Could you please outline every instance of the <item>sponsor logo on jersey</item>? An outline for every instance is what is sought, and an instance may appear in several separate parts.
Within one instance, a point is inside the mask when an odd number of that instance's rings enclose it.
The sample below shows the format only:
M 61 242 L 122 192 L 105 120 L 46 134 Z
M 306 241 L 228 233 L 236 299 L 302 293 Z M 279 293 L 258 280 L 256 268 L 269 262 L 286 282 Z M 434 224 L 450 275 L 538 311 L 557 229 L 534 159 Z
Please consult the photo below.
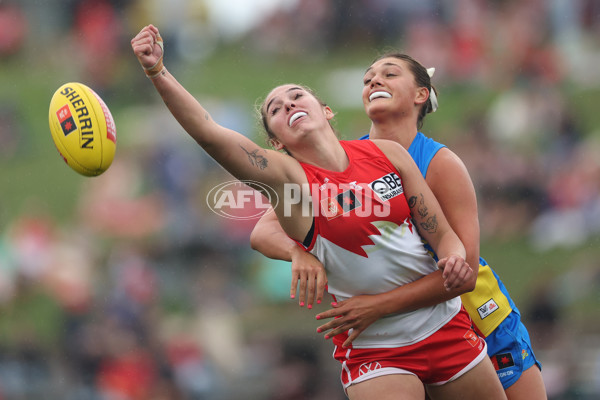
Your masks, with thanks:
M 349 189 L 333 197 L 326 198 L 321 200 L 321 210 L 323 215 L 329 220 L 345 214 L 354 209 L 361 206 L 361 203 L 357 197 L 353 189 Z
M 73 131 L 77 129 L 77 126 L 73 117 L 70 109 L 68 104 L 67 103 L 56 112 L 57 117 L 62 129 L 64 136 L 66 136 Z
M 502 354 L 498 354 L 491 356 L 491 360 L 496 370 L 497 371 L 511 367 L 515 365 L 514 360 L 511 353 L 500 353 Z
M 374 371 L 382 368 L 381 364 L 378 362 L 373 362 L 369 363 L 365 363 L 359 366 L 359 376 L 361 376 L 372 371 Z
M 326 189 L 328 184 L 330 180 L 329 178 L 325 177 L 323 182 L 324 182 L 323 184 L 319 186 L 319 190 L 323 191 L 324 190 Z
M 383 201 L 387 201 L 399 195 L 403 194 L 403 188 L 401 180 L 397 174 L 392 172 L 379 178 L 369 183 L 369 186 L 378 197 Z
M 484 304 L 477 309 L 479 315 L 482 320 L 487 317 L 494 312 L 499 309 L 499 305 L 495 302 L 493 298 L 489 300 Z

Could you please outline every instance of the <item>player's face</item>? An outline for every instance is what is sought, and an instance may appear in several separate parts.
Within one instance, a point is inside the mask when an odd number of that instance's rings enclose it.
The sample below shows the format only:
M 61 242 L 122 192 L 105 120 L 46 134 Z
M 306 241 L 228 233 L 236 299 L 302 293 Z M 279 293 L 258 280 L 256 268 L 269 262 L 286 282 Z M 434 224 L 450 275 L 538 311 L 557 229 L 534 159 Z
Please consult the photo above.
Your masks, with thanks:
M 383 115 L 387 112 L 409 112 L 414 108 L 418 93 L 417 87 L 414 77 L 405 61 L 392 57 L 379 60 L 372 64 L 366 72 L 363 78 L 363 86 L 362 99 L 365 110 L 370 118 Z
M 263 106 L 263 112 L 266 117 L 266 121 L 271 131 L 279 141 L 287 146 L 309 132 L 317 131 L 330 128 L 328 121 L 333 115 L 328 107 L 324 107 L 311 93 L 299 86 L 289 84 L 280 86 L 272 90 L 267 97 Z

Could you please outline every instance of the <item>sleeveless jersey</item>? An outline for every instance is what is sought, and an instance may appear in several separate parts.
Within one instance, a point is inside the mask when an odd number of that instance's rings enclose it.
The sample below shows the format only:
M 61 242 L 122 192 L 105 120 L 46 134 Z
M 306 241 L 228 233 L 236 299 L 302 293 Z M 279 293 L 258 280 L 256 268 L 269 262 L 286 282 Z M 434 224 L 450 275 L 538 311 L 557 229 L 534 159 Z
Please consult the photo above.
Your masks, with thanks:
M 301 163 L 309 182 L 315 216 L 312 234 L 305 242 L 307 249 L 323 263 L 327 271 L 329 292 L 339 300 L 344 300 L 356 295 L 383 293 L 416 280 L 437 270 L 437 264 L 424 247 L 422 240 L 412 222 L 410 211 L 403 191 L 402 180 L 394 166 L 373 142 L 356 141 L 340 141 L 349 159 L 349 166 L 345 171 L 339 172 L 325 170 L 312 165 Z M 434 333 L 459 312 L 462 303 L 456 298 L 439 304 L 410 312 L 389 315 L 373 323 L 353 342 L 353 348 L 383 348 L 407 346 L 423 340 Z
M 462 302 L 478 330 L 484 336 L 488 336 L 516 307 L 504 285 L 496 274 L 482 257 L 480 257 L 480 265 L 475 290 L 461 295 Z M 408 151 L 420 170 L 425 179 L 431 161 L 438 151 L 446 146 L 418 132 Z M 427 245 L 433 256 L 437 259 L 433 250 Z M 370 135 L 365 135 L 359 139 L 368 139 Z

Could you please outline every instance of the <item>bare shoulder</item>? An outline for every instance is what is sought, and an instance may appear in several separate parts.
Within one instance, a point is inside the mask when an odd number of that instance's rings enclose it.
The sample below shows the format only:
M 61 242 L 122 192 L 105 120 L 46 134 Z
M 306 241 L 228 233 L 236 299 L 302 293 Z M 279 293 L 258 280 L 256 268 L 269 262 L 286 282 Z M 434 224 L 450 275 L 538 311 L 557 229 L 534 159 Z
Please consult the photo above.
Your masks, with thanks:
M 465 165 L 458 155 L 447 148 L 441 148 L 431 161 L 425 179 L 428 185 L 441 203 L 445 203 L 446 199 L 450 200 L 464 204 L 471 204 L 473 207 L 476 198 L 475 189 L 469 173 Z
M 429 183 L 437 179 L 447 180 L 448 179 L 468 179 L 470 182 L 470 177 L 467 169 L 464 163 L 458 155 L 446 147 L 444 147 L 437 152 L 431 161 L 427 173 L 427 182 Z
M 436 153 L 432 160 L 432 163 L 440 164 L 444 166 L 459 165 L 464 166 L 463 162 L 459 156 L 447 147 L 443 147 Z
M 372 139 L 371 141 L 376 145 L 393 164 L 396 164 L 396 162 L 404 163 L 407 159 L 411 159 L 410 155 L 406 149 L 401 145 L 395 141 L 383 139 Z

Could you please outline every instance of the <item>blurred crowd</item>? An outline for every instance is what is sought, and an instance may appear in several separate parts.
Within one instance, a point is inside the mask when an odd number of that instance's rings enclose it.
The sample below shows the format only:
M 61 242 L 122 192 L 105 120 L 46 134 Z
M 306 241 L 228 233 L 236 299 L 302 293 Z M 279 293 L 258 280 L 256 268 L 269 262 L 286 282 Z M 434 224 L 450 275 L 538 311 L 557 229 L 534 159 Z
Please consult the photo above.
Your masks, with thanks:
M 126 147 L 101 179 L 87 180 L 78 198 L 79 208 L 69 224 L 43 214 L 15 215 L 0 239 L 0 399 L 132 400 L 261 399 L 268 400 L 343 399 L 336 363 L 330 358 L 330 344 L 314 333 L 313 315 L 289 302 L 288 264 L 266 260 L 251 250 L 247 241 L 254 221 L 234 221 L 215 215 L 206 205 L 206 191 L 231 178 L 181 134 L 163 135 L 179 129 L 163 106 L 136 108 L 137 128 L 147 140 L 132 151 Z M 289 0 L 238 39 L 257 57 L 300 57 L 318 60 L 334 52 L 371 47 L 400 49 L 437 70 L 434 81 L 438 87 L 458 86 L 464 90 L 491 90 L 498 94 L 486 105 L 473 109 L 460 130 L 443 133 L 444 142 L 464 159 L 477 189 L 483 238 L 500 240 L 522 234 L 539 254 L 557 247 L 575 248 L 600 235 L 600 132 L 580 120 L 579 110 L 567 101 L 567 91 L 600 88 L 600 70 L 594 67 L 600 58 L 600 2 L 593 0 L 461 0 L 453 2 L 430 0 Z M 123 78 L 122 58 L 131 58 L 128 39 L 148 20 L 156 23 L 175 50 L 168 61 L 174 64 L 207 58 L 218 47 L 220 27 L 212 21 L 208 1 L 75 0 L 49 2 L 43 7 L 35 0 L 0 1 L 0 61 L 22 57 L 33 34 L 67 42 L 82 56 L 75 60 L 84 78 L 105 97 L 119 96 L 115 82 Z M 572 334 L 558 325 L 562 310 L 576 298 L 599 289 L 600 266 L 596 260 L 585 260 L 579 268 L 560 278 L 568 293 L 556 297 L 557 281 L 542 282 L 523 318 L 531 324 L 534 346 L 538 346 L 551 399 L 592 399 L 600 395 L 600 345 L 594 335 L 577 338 L 586 346 L 574 347 Z M 247 132 L 253 129 L 251 108 L 214 99 L 210 111 L 221 123 Z M 0 112 L 0 157 L 8 157 L 18 144 L 7 126 L 17 126 L 9 107 Z M 365 132 L 345 132 L 350 139 Z M 444 108 L 444 89 L 439 100 Z

